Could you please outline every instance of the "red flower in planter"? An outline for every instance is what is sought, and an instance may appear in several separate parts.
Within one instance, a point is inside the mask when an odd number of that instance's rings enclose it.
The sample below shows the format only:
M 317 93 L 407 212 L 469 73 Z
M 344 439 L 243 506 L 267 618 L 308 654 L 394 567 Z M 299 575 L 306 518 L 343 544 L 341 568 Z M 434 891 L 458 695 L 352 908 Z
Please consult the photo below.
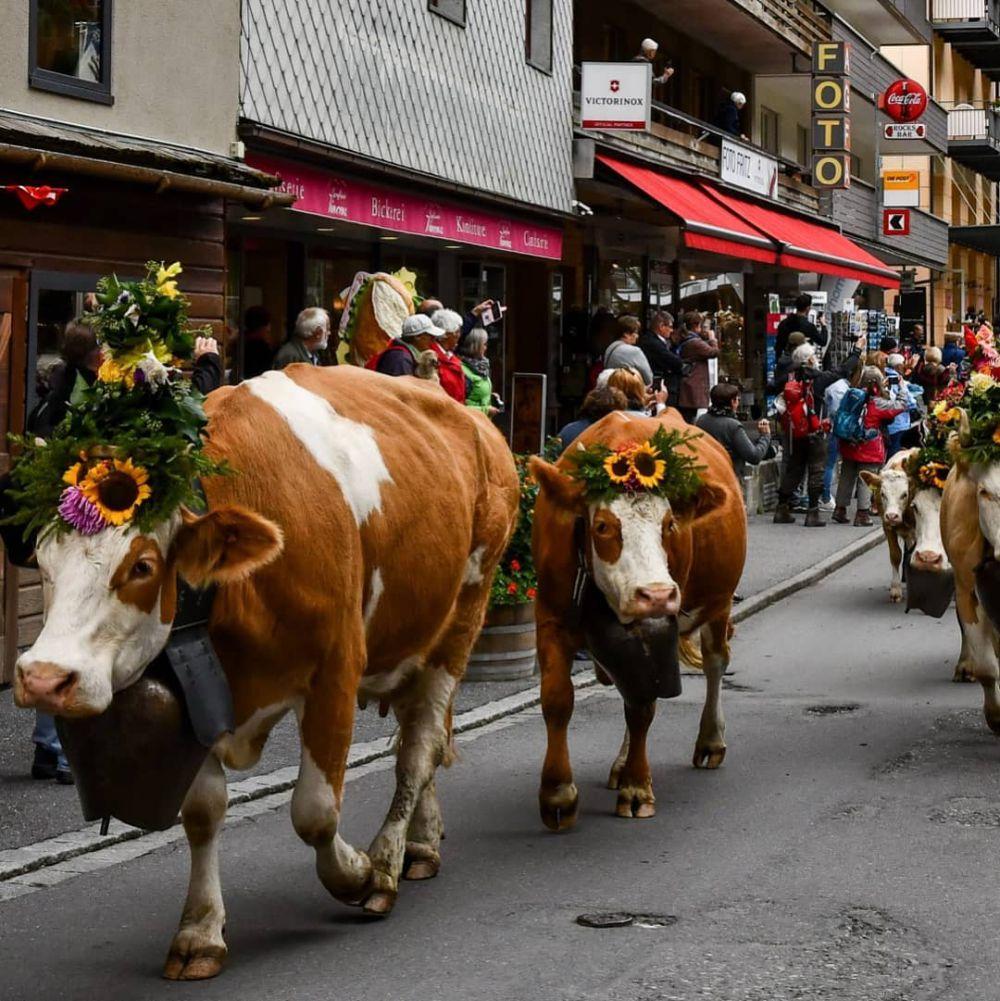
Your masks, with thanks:
M 520 562 L 517 560 L 511 560 L 510 566 L 511 572 L 516 573 L 520 572 L 522 568 Z
M 511 595 L 517 594 L 518 590 L 518 585 L 512 581 L 507 588 L 507 593 Z
M 537 590 L 533 587 L 529 587 L 526 591 L 526 595 L 529 600 L 534 600 L 537 594 Z

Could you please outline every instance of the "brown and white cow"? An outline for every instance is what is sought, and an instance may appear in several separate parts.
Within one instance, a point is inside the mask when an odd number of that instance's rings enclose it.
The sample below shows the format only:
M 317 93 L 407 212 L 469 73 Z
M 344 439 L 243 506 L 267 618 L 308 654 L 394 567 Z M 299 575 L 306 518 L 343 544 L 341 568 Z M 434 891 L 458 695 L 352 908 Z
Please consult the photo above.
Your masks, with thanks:
M 729 661 L 730 618 L 733 596 L 744 566 L 746 551 L 746 519 L 741 492 L 727 452 L 711 438 L 697 433 L 690 445 L 703 468 L 703 485 L 695 501 L 676 507 L 657 495 L 621 496 L 608 503 L 586 503 L 581 485 L 566 474 L 573 466 L 565 453 L 555 466 L 533 458 L 531 468 L 541 487 L 534 520 L 534 551 L 539 580 L 537 618 L 542 704 L 548 739 L 539 795 L 542 820 L 551 830 L 565 830 L 575 823 L 579 799 L 569 759 L 567 733 L 575 699 L 571 673 L 574 652 L 584 646 L 584 637 L 573 616 L 573 592 L 577 569 L 576 522 L 581 519 L 585 527 L 584 550 L 592 578 L 621 622 L 677 616 L 682 637 L 700 636 L 707 693 L 693 757 L 695 767 L 718 768 L 726 753 L 720 695 L 722 678 Z M 623 817 L 652 817 L 655 801 L 645 743 L 655 710 L 655 701 L 625 705 L 627 736 L 608 783 L 618 790 L 616 813 Z M 612 447 L 649 438 L 660 427 L 692 431 L 673 410 L 655 419 L 614 412 L 586 430 L 576 441 L 584 446 L 600 442 Z
M 14 691 L 19 704 L 66 716 L 97 715 L 109 705 L 113 693 L 136 679 L 169 636 L 177 573 L 195 585 L 219 582 L 210 631 L 233 691 L 238 729 L 218 743 L 187 795 L 181 811 L 193 858 L 187 902 L 164 969 L 171 979 L 201 979 L 219 973 L 226 951 L 216 840 L 228 805 L 223 766 L 246 769 L 257 763 L 269 732 L 290 710 L 298 716 L 302 759 L 290 809 L 295 830 L 315 851 L 318 876 L 334 897 L 380 915 L 392 909 L 406 854 L 409 879 L 436 875 L 442 826 L 433 775 L 448 751 L 450 706 L 487 608 L 492 576 L 516 521 L 520 489 L 510 451 L 485 416 L 454 403 L 435 386 L 351 368 L 316 368 L 298 365 L 214 392 L 207 400 L 209 451 L 238 473 L 204 483 L 210 512 L 201 518 L 179 513 L 148 536 L 111 528 L 95 536 L 51 536 L 38 547 L 47 614 L 42 634 L 18 662 Z M 355 704 L 369 699 L 391 704 L 399 721 L 397 783 L 389 814 L 366 854 L 345 842 L 338 831 Z
M 902 450 L 891 457 L 879 473 L 864 471 L 860 474 L 865 482 L 878 496 L 883 530 L 887 540 L 892 574 L 889 595 L 891 603 L 902 601 L 902 564 L 906 551 L 912 550 L 911 565 L 920 570 L 938 573 L 950 572 L 950 564 L 945 553 L 940 526 L 941 493 L 937 488 L 923 485 L 907 472 L 907 464 L 919 449 Z

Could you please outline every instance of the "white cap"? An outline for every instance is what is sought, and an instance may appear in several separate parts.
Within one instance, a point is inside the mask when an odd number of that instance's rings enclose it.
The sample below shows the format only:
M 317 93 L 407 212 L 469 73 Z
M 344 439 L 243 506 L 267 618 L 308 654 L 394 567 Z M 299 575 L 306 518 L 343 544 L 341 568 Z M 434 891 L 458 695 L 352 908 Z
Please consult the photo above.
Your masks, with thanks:
M 747 101 L 746 96 L 741 92 L 737 91 L 733 91 L 731 95 L 733 102 L 741 106 L 746 105 Z
M 658 50 L 658 43 L 654 40 L 650 38 L 645 38 L 641 43 L 641 51 Z
M 445 337 L 446 332 L 433 324 L 432 319 L 425 314 L 420 313 L 408 316 L 403 320 L 401 336 L 405 340 L 428 334 L 437 339 Z

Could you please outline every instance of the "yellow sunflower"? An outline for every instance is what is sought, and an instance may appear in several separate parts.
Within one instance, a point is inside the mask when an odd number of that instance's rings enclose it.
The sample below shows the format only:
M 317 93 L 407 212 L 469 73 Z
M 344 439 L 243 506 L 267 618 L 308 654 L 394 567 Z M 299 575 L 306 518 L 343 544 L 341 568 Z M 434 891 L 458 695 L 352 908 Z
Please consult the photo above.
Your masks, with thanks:
M 81 478 L 85 468 L 83 462 L 77 462 L 66 471 L 63 476 L 63 482 L 70 486 L 77 486 Z
M 618 451 L 607 457 L 604 463 L 604 468 L 612 482 L 616 484 L 625 484 L 630 478 L 633 471 L 631 456 L 628 451 Z
M 646 489 L 653 489 L 661 483 L 665 474 L 666 466 L 665 460 L 661 458 L 658 450 L 647 441 L 636 448 L 632 455 L 632 465 L 639 483 Z
M 148 474 L 145 468 L 133 465 L 131 459 L 120 460 L 114 459 L 101 462 L 92 467 L 78 485 L 85 497 L 94 504 L 104 519 L 112 525 L 122 525 L 133 517 L 137 508 L 151 496 L 151 489 L 148 485 Z
M 127 388 L 131 389 L 134 384 L 134 378 L 133 371 L 113 359 L 109 358 L 102 362 L 97 374 L 98 380 L 104 383 L 124 383 Z
M 994 430 L 992 437 L 992 441 L 997 444 L 1000 444 L 1000 424 Z

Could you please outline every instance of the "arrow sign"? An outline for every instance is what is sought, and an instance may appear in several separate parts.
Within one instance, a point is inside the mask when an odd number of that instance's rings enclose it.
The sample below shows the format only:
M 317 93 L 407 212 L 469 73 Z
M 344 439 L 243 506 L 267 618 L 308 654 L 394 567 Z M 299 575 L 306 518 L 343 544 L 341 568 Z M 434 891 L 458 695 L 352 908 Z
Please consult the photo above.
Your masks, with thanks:
M 884 209 L 883 214 L 883 235 L 888 236 L 910 236 L 910 225 L 911 217 L 909 209 Z
M 911 122 L 913 123 L 890 124 L 888 123 L 883 126 L 883 135 L 886 140 L 921 140 L 926 138 L 926 125 L 922 122 Z

